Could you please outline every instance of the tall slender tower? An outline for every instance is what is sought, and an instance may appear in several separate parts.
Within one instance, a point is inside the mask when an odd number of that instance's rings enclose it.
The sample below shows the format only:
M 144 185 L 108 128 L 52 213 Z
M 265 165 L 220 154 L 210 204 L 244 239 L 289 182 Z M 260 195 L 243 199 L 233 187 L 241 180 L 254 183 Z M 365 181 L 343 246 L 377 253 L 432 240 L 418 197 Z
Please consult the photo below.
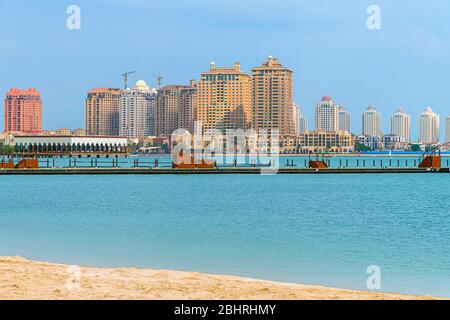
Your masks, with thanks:
M 112 88 L 96 88 L 88 91 L 86 101 L 86 135 L 103 136 L 115 136 L 119 135 L 119 107 L 121 90 Z
M 304 133 L 309 131 L 308 120 L 303 114 L 300 115 L 299 126 L 299 134 L 304 134 Z
M 253 125 L 256 130 L 264 129 L 269 130 L 277 129 L 280 134 L 295 134 L 296 130 L 293 117 L 294 112 L 293 95 L 293 72 L 279 63 L 277 59 L 269 56 L 266 62 L 260 66 L 252 69 L 252 93 Z
M 445 137 L 446 137 L 445 139 L 445 143 L 450 143 L 450 116 L 449 114 L 446 118 Z
M 294 134 L 299 134 L 300 132 L 300 119 L 302 114 L 300 106 L 294 103 L 293 104 L 293 109 L 292 107 L 293 114 L 292 114 L 294 129 L 293 128 Z
M 205 130 L 212 129 L 217 129 L 221 130 L 230 129 L 245 129 L 251 127 L 252 120 L 251 85 L 251 80 L 250 75 L 241 72 L 240 64 L 236 63 L 234 67 L 230 67 L 226 68 L 216 67 L 214 63 L 211 63 L 210 70 L 201 74 L 201 78 L 198 85 L 198 93 L 197 120 L 201 121 Z
M 178 106 L 178 128 L 183 128 L 187 130 L 192 133 L 194 133 L 194 123 L 196 118 L 197 110 L 197 83 L 191 79 L 190 84 L 191 85 L 181 88 L 180 92 L 180 96 Z
M 440 116 L 434 112 L 431 107 L 427 107 L 427 108 L 424 112 L 420 114 L 419 123 L 419 142 L 426 144 L 430 144 L 439 143 Z
M 362 117 L 362 134 L 367 136 L 378 137 L 381 139 L 382 135 L 381 122 L 381 114 L 376 110 L 375 106 L 369 106 L 363 114 Z
M 196 106 L 197 90 L 195 83 L 191 82 L 190 86 L 184 85 L 168 85 L 159 89 L 156 98 L 155 111 L 156 135 L 161 135 L 170 136 L 176 129 L 183 128 L 193 133 Z
M 19 132 L 33 134 L 38 133 L 42 131 L 42 105 L 40 93 L 35 88 L 24 90 L 13 88 L 6 93 L 4 112 L 4 132 Z
M 351 118 L 350 113 L 344 108 L 345 107 L 341 105 L 339 106 L 338 107 L 338 130 L 343 132 L 347 132 L 350 133 L 351 131 Z
M 315 111 L 315 122 L 316 130 L 318 131 L 331 132 L 335 132 L 339 130 L 339 117 L 338 112 L 339 108 L 330 96 L 324 96 L 321 101 L 316 104 Z
M 391 133 L 400 137 L 401 141 L 406 143 L 410 142 L 410 115 L 405 112 L 404 112 L 403 108 L 399 108 L 392 116 L 391 121 Z
M 119 121 L 119 135 L 134 139 L 144 138 L 146 136 L 154 135 L 154 111 L 156 90 L 149 87 L 143 80 L 139 80 L 133 89 L 128 89 L 122 92 L 120 96 Z

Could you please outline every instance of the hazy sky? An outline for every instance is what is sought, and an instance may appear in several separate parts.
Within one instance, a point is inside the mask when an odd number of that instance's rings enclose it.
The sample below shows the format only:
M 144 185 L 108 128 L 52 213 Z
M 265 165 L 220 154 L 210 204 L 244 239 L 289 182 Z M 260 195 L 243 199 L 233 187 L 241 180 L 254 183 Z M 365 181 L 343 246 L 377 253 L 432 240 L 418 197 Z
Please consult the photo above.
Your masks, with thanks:
M 328 1 L 324 0 L 238 0 L 217 1 L 213 0 L 166 1 L 138 0 L 0 0 L 0 90 L 2 97 L 10 87 L 36 87 L 42 94 L 45 129 L 84 127 L 84 100 L 88 89 L 95 87 L 123 87 L 121 75 L 124 71 L 137 70 L 130 80 L 142 79 L 155 86 L 153 74 L 160 72 L 164 77 L 163 84 L 187 83 L 189 79 L 198 79 L 200 72 L 208 70 L 211 60 L 220 66 L 228 66 L 239 60 L 245 72 L 260 64 L 271 54 L 293 70 L 295 78 L 294 96 L 313 125 L 313 105 L 324 95 L 330 95 L 338 102 L 344 104 L 351 113 L 353 131 L 359 133 L 361 129 L 361 113 L 370 104 L 375 104 L 382 114 L 384 133 L 390 132 L 390 116 L 395 109 L 402 105 L 412 115 L 413 137 L 417 136 L 417 115 L 430 104 L 440 114 L 442 128 L 445 115 L 450 114 L 450 103 L 447 97 L 450 89 L 450 2 L 446 0 L 409 1 L 377 0 Z M 367 7 L 373 3 L 381 8 L 381 30 L 369 30 L 366 25 Z M 67 7 L 76 3 L 81 9 L 81 30 L 66 29 Z

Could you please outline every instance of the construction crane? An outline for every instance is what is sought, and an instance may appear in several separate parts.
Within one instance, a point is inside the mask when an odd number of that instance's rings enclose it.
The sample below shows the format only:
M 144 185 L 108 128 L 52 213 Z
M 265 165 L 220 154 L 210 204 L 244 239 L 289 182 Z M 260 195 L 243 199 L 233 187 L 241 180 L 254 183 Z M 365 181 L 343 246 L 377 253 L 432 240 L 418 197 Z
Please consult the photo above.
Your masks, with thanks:
M 123 74 L 122 75 L 123 80 L 124 78 L 125 87 L 125 91 L 128 87 L 128 75 L 136 73 L 136 71 L 130 71 L 132 72 L 127 72 Z
M 154 77 L 158 86 L 158 89 L 161 88 L 163 78 L 160 73 L 156 74 L 155 73 Z

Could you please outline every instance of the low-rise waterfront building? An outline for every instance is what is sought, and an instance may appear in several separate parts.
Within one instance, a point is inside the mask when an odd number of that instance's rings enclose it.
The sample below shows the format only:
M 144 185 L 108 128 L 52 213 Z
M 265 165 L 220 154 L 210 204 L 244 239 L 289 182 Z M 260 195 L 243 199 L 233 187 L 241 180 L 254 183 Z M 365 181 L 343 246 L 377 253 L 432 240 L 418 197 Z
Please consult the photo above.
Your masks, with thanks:
M 404 149 L 407 142 L 404 140 L 407 138 L 394 134 L 387 134 L 382 136 L 382 143 L 385 149 L 391 150 L 396 149 Z
M 351 134 L 347 132 L 335 131 L 337 132 L 313 131 L 303 133 L 298 136 L 298 149 L 299 153 L 314 153 L 327 152 L 346 153 L 350 153 L 354 151 L 354 146 L 353 139 Z
M 75 136 L 85 136 L 86 134 L 86 130 L 81 128 L 76 128 L 78 129 L 74 129 L 72 133 Z
M 104 136 L 40 136 L 35 135 L 31 136 L 14 136 L 13 143 L 16 154 L 23 155 L 55 156 L 70 155 L 123 155 L 129 153 L 127 148 L 128 142 L 126 137 Z
M 298 153 L 298 136 L 296 135 L 284 135 L 280 137 L 280 147 L 279 152 L 282 154 L 294 154 Z
M 358 135 L 356 136 L 355 137 L 355 143 L 358 143 L 367 147 L 372 150 L 379 150 L 384 148 L 382 141 L 382 138 L 381 138 L 377 136 L 363 135 Z
M 72 131 L 70 129 L 66 128 L 61 128 L 56 130 L 56 135 L 59 135 L 68 136 L 72 135 Z
M 12 135 L 9 133 L 3 132 L 5 133 L 0 133 L 0 143 L 6 145 L 12 144 L 13 139 L 14 139 L 13 135 Z
M 169 153 L 170 149 L 170 138 L 166 136 L 150 136 L 143 139 L 143 146 L 139 149 L 140 153 L 156 154 L 160 154 Z

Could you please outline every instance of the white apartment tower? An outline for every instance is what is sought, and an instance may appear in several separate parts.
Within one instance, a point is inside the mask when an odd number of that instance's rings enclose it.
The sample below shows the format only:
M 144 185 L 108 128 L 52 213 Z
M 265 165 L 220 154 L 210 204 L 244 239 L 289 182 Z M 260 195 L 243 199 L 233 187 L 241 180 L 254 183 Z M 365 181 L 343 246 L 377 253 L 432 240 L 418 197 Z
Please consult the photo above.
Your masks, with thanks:
M 348 112 L 342 105 L 338 107 L 338 129 L 339 131 L 351 133 L 351 117 L 349 112 Z
M 381 139 L 382 135 L 381 124 L 381 115 L 376 109 L 374 106 L 369 106 L 363 114 L 362 117 L 362 134 L 366 136 L 378 137 Z
M 391 134 L 395 135 L 400 137 L 400 141 L 402 142 L 409 143 L 410 141 L 410 116 L 408 113 L 404 112 L 403 108 L 399 108 L 392 116 L 391 121 Z
M 302 114 L 300 115 L 299 126 L 299 134 L 303 134 L 309 131 L 308 119 Z
M 154 135 L 154 111 L 156 90 L 151 88 L 143 81 L 139 79 L 133 89 L 128 88 L 124 91 L 122 93 L 120 97 L 119 118 L 119 135 L 132 139 L 137 139 L 149 136 Z
M 293 109 L 292 107 L 293 115 L 292 115 L 294 127 L 294 132 L 295 134 L 299 134 L 300 132 L 300 122 L 301 112 L 301 108 L 298 104 L 294 103 L 293 104 Z
M 424 112 L 420 114 L 419 121 L 419 142 L 426 144 L 434 144 L 439 142 L 439 133 L 440 127 L 439 125 L 440 119 L 439 115 L 434 112 L 430 106 Z
M 445 143 L 450 143 L 450 116 L 449 114 L 446 118 L 445 136 Z
M 329 132 L 335 132 L 339 130 L 339 126 L 338 107 L 334 102 L 330 96 L 324 96 L 320 102 L 316 104 L 315 111 L 315 122 L 316 130 L 320 131 Z

